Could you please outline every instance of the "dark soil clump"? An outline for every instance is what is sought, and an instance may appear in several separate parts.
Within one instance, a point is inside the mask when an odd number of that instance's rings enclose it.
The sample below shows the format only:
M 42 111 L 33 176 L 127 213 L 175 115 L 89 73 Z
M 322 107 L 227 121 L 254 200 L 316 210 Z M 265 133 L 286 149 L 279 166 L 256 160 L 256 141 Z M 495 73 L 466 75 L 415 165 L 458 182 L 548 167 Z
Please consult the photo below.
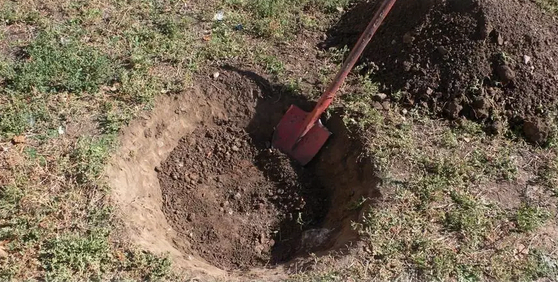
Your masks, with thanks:
M 547 126 L 549 113 L 555 112 L 558 92 L 558 23 L 552 15 L 546 14 L 534 1 L 505 0 L 399 0 L 363 55 L 372 73 L 372 79 L 380 84 L 381 90 L 407 106 L 428 108 L 431 112 L 453 119 L 464 117 L 485 123 L 489 132 L 496 132 L 492 126 L 495 122 L 528 129 L 524 132 L 528 140 L 538 143 L 545 143 Z M 323 46 L 351 47 L 370 19 L 370 15 L 377 8 L 377 1 L 357 3 L 329 33 L 329 39 Z M 543 125 L 533 130 L 531 125 L 523 127 L 525 121 L 543 118 Z

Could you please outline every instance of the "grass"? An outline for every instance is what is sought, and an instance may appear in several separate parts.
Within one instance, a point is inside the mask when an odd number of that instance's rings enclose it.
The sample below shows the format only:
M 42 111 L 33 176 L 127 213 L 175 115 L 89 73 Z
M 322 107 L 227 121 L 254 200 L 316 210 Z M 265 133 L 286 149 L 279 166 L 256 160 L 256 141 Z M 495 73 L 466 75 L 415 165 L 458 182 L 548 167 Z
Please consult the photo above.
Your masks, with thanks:
M 2 171 L 1 228 L 2 249 L 11 255 L 0 263 L 0 274 L 3 280 L 45 279 L 49 281 L 127 279 L 142 279 L 157 280 L 170 274 L 170 260 L 164 256 L 155 256 L 115 242 L 111 208 L 105 199 L 107 190 L 101 176 L 105 165 L 116 145 L 116 133 L 140 110 L 148 106 L 154 96 L 164 91 L 175 91 L 176 78 L 150 75 L 155 66 L 165 62 L 171 67 L 192 70 L 190 48 L 189 34 L 181 31 L 189 22 L 188 18 L 171 17 L 162 8 L 137 1 L 124 6 L 110 6 L 115 14 L 127 15 L 107 25 L 101 21 L 103 16 L 95 3 L 74 4 L 70 2 L 48 3 L 65 14 L 64 18 L 42 17 L 40 21 L 32 15 L 40 13 L 39 8 L 32 0 L 19 7 L 14 1 L 2 2 L 2 30 L 21 24 L 33 25 L 34 31 L 24 41 L 5 39 L 13 52 L 3 53 L 2 76 L 0 133 L 3 145 L 10 151 L 4 151 L 3 160 L 11 160 L 10 169 Z M 25 143 L 13 145 L 8 142 L 15 137 L 23 138 Z M 123 12 L 132 8 L 132 13 Z
M 0 279 L 9 281 L 40 280 L 56 281 L 79 280 L 177 280 L 169 258 L 139 250 L 120 241 L 114 212 L 107 198 L 108 189 L 102 178 L 105 165 L 118 145 L 117 133 L 140 111 L 151 107 L 154 97 L 163 93 L 177 93 L 192 84 L 193 74 L 204 74 L 206 67 L 238 62 L 257 66 L 292 91 L 313 98 L 320 90 L 306 82 L 316 78 L 325 86 L 348 50 L 321 51 L 325 65 L 316 73 L 293 69 L 281 46 L 299 43 L 296 38 L 303 32 L 321 32 L 348 4 L 347 0 L 262 1 L 230 0 L 191 4 L 176 0 L 152 1 L 40 1 L 28 0 L 0 2 L 0 245 L 7 256 L 0 260 Z M 485 193 L 505 185 L 518 187 L 527 183 L 525 177 L 556 195 L 556 146 L 536 149 L 512 138 L 485 135 L 479 124 L 465 121 L 457 125 L 436 119 L 414 109 L 403 109 L 393 103 L 388 111 L 372 107 L 379 87 L 363 75 L 352 75 L 344 91 L 352 92 L 336 104 L 350 130 L 362 135 L 384 181 L 381 189 L 390 195 L 378 204 L 365 198 L 345 208 L 352 209 L 374 203 L 354 226 L 363 237 L 363 253 L 347 257 L 347 263 L 326 257 L 315 258 L 317 269 L 291 277 L 293 281 L 356 281 L 405 279 L 477 281 L 486 280 L 533 280 L 540 277 L 556 278 L 558 260 L 550 248 L 537 243 L 544 226 L 552 224 L 556 213 L 551 204 L 535 199 L 522 200 L 522 205 L 513 205 L 514 198 L 500 199 Z M 224 10 L 224 21 L 211 21 L 215 11 Z M 538 1 L 550 10 L 556 10 L 551 2 Z M 518 245 L 528 246 L 528 251 L 518 250 Z M 25 142 L 14 144 L 15 138 L 23 138 Z M 556 201 L 550 195 L 542 194 L 549 201 Z M 397 92 L 389 99 L 398 100 Z
M 276 38 L 291 37 L 301 29 L 289 30 L 296 18 L 305 16 L 302 3 L 273 1 L 267 9 L 264 2 L 226 3 L 228 20 L 211 23 L 208 40 L 196 37 L 197 18 L 218 7 L 218 3 L 210 3 L 192 16 L 181 1 L 102 1 L 77 3 L 66 1 L 40 3 L 31 0 L 21 3 L 6 0 L 0 4 L 1 56 L 0 73 L 0 143 L 3 149 L 0 189 L 0 248 L 9 255 L 0 262 L 0 276 L 2 280 L 46 280 L 50 281 L 127 279 L 148 280 L 175 279 L 167 256 L 158 256 L 138 250 L 117 240 L 116 225 L 102 176 L 105 164 L 117 147 L 117 132 L 140 111 L 150 107 L 154 97 L 161 93 L 178 92 L 191 82 L 192 74 L 205 64 L 240 58 L 260 65 L 271 75 L 281 75 L 285 69 L 281 59 L 256 45 L 247 43 L 248 34 L 260 32 Z M 281 30 L 262 27 L 265 21 L 279 21 Z M 234 17 L 245 22 L 247 32 L 235 28 Z M 14 38 L 10 31 L 21 27 L 23 36 Z M 266 13 L 256 18 L 251 26 L 249 14 Z M 284 15 L 282 8 L 287 7 L 294 14 Z M 241 5 L 237 13 L 230 8 Z M 337 5 L 335 0 L 323 4 Z M 14 145 L 11 140 L 24 140 Z
M 495 257 L 505 257 L 517 251 L 517 242 L 529 241 L 556 211 L 552 209 L 523 204 L 510 207 L 509 200 L 519 201 L 519 196 L 496 198 L 486 195 L 485 189 L 506 183 L 520 189 L 521 174 L 537 175 L 537 169 L 525 171 L 525 154 L 533 156 L 533 164 L 543 166 L 546 177 L 539 179 L 538 185 L 548 185 L 544 182 L 552 178 L 552 170 L 546 166 L 552 159 L 553 151 L 533 149 L 526 144 L 505 138 L 486 135 L 478 124 L 466 121 L 456 125 L 430 118 L 422 113 L 393 106 L 389 111 L 377 110 L 372 106 L 375 90 L 360 78 L 354 80 L 361 92 L 352 97 L 344 97 L 343 107 L 345 123 L 351 128 L 365 134 L 368 146 L 368 154 L 373 157 L 385 180 L 380 190 L 389 192 L 389 197 L 383 202 L 371 207 L 364 220 L 354 226 L 367 241 L 370 260 L 365 270 L 360 266 L 353 268 L 366 279 L 392 280 L 405 279 L 407 274 L 429 281 L 444 281 L 452 279 L 460 281 L 483 281 L 488 279 L 528 281 L 542 277 L 555 277 L 557 270 L 555 266 L 557 259 L 550 249 L 539 246 L 505 261 Z M 540 254 L 549 261 L 543 263 Z M 500 244 L 496 249 L 493 244 Z
M 518 230 L 522 232 L 529 232 L 535 230 L 540 226 L 543 225 L 546 220 L 549 216 L 549 213 L 545 210 L 541 208 L 537 207 L 529 206 L 531 205 L 523 204 L 517 211 L 515 216 L 515 220 L 517 225 Z
M 552 0 L 538 0 L 534 2 L 538 3 L 544 10 L 545 10 L 552 13 L 558 14 L 558 4 L 556 1 Z
M 78 37 L 72 36 L 72 30 L 59 30 L 52 31 L 48 30 L 40 33 L 31 45 L 27 46 L 23 49 L 24 55 L 13 67 L 7 79 L 6 87 L 21 92 L 30 92 L 34 90 L 45 93 L 60 92 L 68 91 L 73 93 L 92 92 L 97 92 L 101 85 L 107 85 L 118 79 L 118 65 L 112 64 L 111 59 L 100 51 L 76 41 Z

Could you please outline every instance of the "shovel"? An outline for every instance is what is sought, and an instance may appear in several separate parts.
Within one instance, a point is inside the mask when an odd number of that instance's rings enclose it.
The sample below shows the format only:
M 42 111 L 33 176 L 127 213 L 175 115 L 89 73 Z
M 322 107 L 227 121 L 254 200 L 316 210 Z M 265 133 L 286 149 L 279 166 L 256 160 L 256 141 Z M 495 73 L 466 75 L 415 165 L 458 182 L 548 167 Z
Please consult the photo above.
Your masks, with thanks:
M 321 122 L 319 118 L 331 103 L 340 87 L 367 45 L 397 0 L 382 0 L 381 5 L 364 31 L 334 79 L 320 98 L 312 111 L 309 114 L 293 104 L 281 119 L 274 132 L 272 142 L 272 146 L 304 165 L 311 161 L 328 139 L 331 133 Z

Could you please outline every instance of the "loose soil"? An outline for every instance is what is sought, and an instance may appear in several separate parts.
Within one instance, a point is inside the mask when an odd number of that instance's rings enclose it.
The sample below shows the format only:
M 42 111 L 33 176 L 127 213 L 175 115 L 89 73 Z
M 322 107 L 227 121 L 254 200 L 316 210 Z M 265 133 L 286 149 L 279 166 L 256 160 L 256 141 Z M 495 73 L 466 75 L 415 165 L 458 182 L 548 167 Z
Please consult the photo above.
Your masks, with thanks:
M 452 119 L 466 118 L 483 122 L 488 132 L 499 133 L 507 125 L 521 128 L 528 140 L 541 144 L 546 142 L 548 135 L 549 113 L 555 112 L 558 92 L 558 24 L 554 16 L 545 13 L 534 1 L 506 0 L 399 0 L 363 55 L 363 61 L 370 66 L 365 70 L 372 71 L 372 79 L 381 85 L 381 90 L 394 100 L 399 101 L 408 106 L 418 106 Z M 328 33 L 329 37 L 322 47 L 352 47 L 377 7 L 377 1 L 358 2 Z
M 247 132 L 230 121 L 217 120 L 214 125 L 201 127 L 182 139 L 171 155 L 160 167 L 159 179 L 164 197 L 164 211 L 175 230 L 189 239 L 193 248 L 201 257 L 215 265 L 225 269 L 244 269 L 250 267 L 284 262 L 297 252 L 303 230 L 319 226 L 328 210 L 328 192 L 311 172 L 291 163 L 286 156 L 272 149 L 257 146 Z

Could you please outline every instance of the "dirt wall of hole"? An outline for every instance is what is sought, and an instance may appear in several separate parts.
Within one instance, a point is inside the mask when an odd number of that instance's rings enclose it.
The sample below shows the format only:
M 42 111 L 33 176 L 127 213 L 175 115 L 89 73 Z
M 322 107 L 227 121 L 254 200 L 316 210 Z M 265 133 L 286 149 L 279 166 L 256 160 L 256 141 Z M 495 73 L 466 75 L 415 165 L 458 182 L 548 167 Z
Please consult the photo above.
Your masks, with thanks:
M 291 267 L 296 268 L 304 261 L 304 254 L 300 254 L 297 259 L 270 269 L 254 268 L 247 271 L 226 271 L 214 266 L 194 252 L 184 252 L 192 249 L 189 242 L 177 234 L 173 229 L 162 211 L 163 200 L 156 170 L 176 146 L 182 137 L 192 133 L 198 126 L 213 122 L 215 118 L 225 120 L 235 117 L 246 118 L 248 134 L 271 135 L 273 128 L 290 104 L 294 103 L 308 110 L 312 103 L 306 102 L 279 86 L 270 84 L 263 78 L 252 73 L 235 70 L 222 70 L 220 81 L 211 81 L 182 93 L 159 98 L 154 109 L 130 124 L 122 133 L 120 149 L 107 169 L 106 175 L 112 190 L 112 197 L 119 210 L 124 227 L 123 234 L 140 247 L 155 253 L 169 253 L 175 265 L 197 275 L 205 275 L 205 281 L 209 281 L 210 277 L 231 280 L 239 279 L 245 281 L 248 277 L 259 278 L 269 281 L 284 278 Z M 332 118 L 326 124 L 334 134 L 316 158 L 307 168 L 315 173 L 330 192 L 330 208 L 321 227 L 332 231 L 328 237 L 312 250 L 319 255 L 343 249 L 359 238 L 353 230 L 350 223 L 357 220 L 364 205 L 354 205 L 365 198 L 372 199 L 380 196 L 376 188 L 378 181 L 370 161 L 362 156 L 359 142 L 352 140 L 340 119 Z M 254 119 L 265 119 L 254 128 Z M 261 143 L 254 146 L 269 146 L 262 138 Z

